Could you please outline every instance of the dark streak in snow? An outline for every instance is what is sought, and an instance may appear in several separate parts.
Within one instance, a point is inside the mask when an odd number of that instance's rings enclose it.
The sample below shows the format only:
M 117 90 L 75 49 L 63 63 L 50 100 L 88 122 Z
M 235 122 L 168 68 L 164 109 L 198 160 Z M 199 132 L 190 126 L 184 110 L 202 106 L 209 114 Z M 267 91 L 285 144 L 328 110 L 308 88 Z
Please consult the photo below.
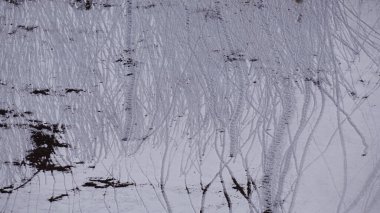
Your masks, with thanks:
M 47 200 L 50 202 L 54 202 L 57 201 L 62 200 L 63 197 L 68 197 L 68 194 L 62 194 L 58 196 L 53 196 Z
M 89 181 L 83 184 L 82 186 L 85 187 L 104 188 L 112 187 L 115 188 L 125 187 L 133 185 L 135 185 L 135 183 L 125 182 L 120 182 L 120 181 L 113 178 L 105 178 L 98 177 L 94 178 L 89 178 Z

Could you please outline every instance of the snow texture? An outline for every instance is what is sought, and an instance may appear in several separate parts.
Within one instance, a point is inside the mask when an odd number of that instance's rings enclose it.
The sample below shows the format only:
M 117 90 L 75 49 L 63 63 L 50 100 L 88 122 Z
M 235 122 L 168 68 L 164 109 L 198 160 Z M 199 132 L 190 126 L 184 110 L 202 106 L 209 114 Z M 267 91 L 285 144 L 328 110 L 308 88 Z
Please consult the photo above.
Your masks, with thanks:
M 376 213 L 380 208 L 380 90 L 380 4 L 375 0 L 332 1 L 328 0 L 225 0 L 0 0 L 0 212 L 235 212 L 268 213 L 326 212 L 337 213 L 359 212 Z

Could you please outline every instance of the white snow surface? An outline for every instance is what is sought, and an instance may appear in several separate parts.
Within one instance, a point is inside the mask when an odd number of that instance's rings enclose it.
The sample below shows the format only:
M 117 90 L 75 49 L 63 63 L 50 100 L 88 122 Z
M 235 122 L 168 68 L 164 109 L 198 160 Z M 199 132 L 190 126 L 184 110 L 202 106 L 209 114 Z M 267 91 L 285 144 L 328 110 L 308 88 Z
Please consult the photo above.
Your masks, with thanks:
M 380 212 L 380 70 L 380 5 L 377 1 L 241 0 L 87 0 L 0 0 L 0 213 L 49 212 L 170 212 L 331 213 L 375 213 Z M 49 140 L 54 141 L 54 148 L 50 149 Z

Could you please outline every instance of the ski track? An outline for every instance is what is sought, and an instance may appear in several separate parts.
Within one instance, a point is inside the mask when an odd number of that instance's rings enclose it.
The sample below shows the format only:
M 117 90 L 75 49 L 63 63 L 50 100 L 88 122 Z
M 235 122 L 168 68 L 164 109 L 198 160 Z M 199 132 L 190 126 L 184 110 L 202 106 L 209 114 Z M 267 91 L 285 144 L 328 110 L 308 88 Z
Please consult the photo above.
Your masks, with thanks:
M 380 5 L 374 1 L 317 1 L 239 0 L 235 1 L 137 0 L 55 0 L 46 2 L 39 0 L 0 0 L 0 207 L 0 212 L 244 212 L 256 213 L 335 212 L 377 212 L 380 205 L 378 124 L 379 86 L 380 28 L 378 17 Z

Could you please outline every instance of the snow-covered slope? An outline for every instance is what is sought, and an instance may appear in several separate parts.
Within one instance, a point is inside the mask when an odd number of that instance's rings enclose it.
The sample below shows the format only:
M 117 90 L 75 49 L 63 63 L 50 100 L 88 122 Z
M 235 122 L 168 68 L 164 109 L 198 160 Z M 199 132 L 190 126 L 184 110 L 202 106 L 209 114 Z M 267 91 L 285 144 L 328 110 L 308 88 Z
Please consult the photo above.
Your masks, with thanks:
M 259 213 L 376 212 L 380 209 L 380 143 L 380 90 L 380 39 L 379 4 L 375 1 L 354 1 L 206 0 L 87 0 L 0 0 L 0 212 L 255 212 Z

